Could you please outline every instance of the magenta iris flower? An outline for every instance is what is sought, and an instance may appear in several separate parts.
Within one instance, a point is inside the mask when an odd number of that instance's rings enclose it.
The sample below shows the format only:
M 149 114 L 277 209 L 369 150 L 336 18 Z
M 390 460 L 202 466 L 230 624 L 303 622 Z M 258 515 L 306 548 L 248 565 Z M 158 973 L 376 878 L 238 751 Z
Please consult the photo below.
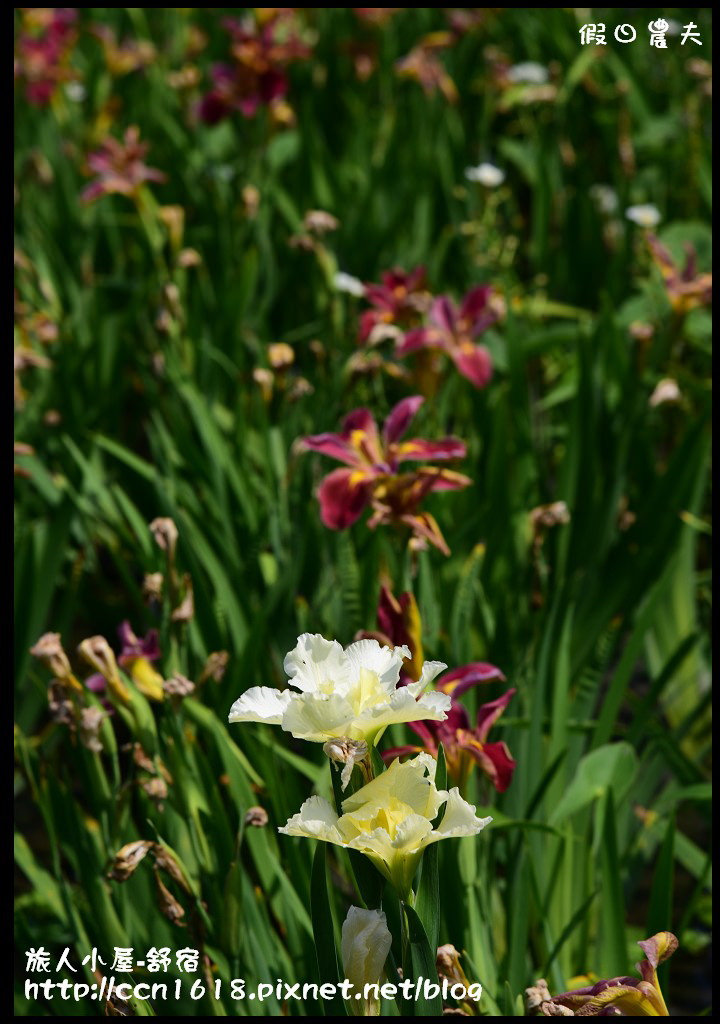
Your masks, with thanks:
M 108 135 L 100 149 L 88 156 L 88 167 L 97 177 L 82 191 L 81 198 L 83 202 L 88 203 L 110 194 L 135 195 L 143 184 L 150 181 L 161 183 L 166 180 L 166 176 L 162 171 L 148 167 L 143 161 L 149 147 L 147 143 L 140 143 L 138 126 L 131 126 L 126 129 L 122 142 Z
M 493 370 L 491 356 L 486 347 L 475 343 L 475 339 L 500 318 L 498 303 L 492 301 L 493 289 L 489 286 L 480 286 L 469 291 L 458 308 L 447 295 L 437 297 L 430 308 L 428 325 L 409 331 L 397 346 L 396 355 L 403 356 L 425 349 L 443 352 L 451 358 L 459 371 L 478 389 L 486 387 L 492 376 Z
M 326 433 L 302 438 L 301 445 L 306 449 L 328 455 L 344 463 L 348 467 L 331 472 L 321 483 L 318 492 L 322 521 L 331 529 L 344 529 L 353 524 L 368 506 L 373 512 L 368 524 L 372 529 L 381 524 L 400 523 L 410 528 L 414 547 L 423 547 L 427 541 L 448 555 L 449 550 L 434 518 L 430 513 L 418 511 L 421 502 L 431 491 L 463 489 L 472 482 L 469 478 L 452 470 L 435 466 L 425 466 L 411 472 L 401 472 L 399 466 L 405 461 L 458 459 L 467 455 L 464 442 L 450 437 L 437 441 L 419 439 L 401 440 L 424 399 L 420 396 L 411 396 L 398 403 L 389 414 L 380 431 L 369 409 L 361 408 L 353 411 L 345 419 L 340 434 Z

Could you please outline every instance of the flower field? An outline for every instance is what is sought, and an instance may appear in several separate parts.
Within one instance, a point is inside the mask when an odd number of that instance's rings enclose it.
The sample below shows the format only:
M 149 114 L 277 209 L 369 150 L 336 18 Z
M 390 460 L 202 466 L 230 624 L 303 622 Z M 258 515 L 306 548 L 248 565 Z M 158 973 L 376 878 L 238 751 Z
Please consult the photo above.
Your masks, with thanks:
M 704 1015 L 711 1013 L 710 715 L 711 25 L 710 9 L 371 9 L 17 8 L 14 15 L 15 1015 L 421 1016 Z

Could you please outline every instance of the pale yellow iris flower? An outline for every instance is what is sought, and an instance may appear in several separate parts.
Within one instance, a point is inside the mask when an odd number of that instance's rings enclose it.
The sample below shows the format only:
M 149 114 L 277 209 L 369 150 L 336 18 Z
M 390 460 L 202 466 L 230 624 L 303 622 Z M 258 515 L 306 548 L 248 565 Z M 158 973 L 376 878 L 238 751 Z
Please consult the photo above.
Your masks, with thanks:
M 403 686 L 398 685 L 403 659 L 411 657 L 408 647 L 383 647 L 375 640 L 361 640 L 344 648 L 336 641 L 328 641 L 318 634 L 302 634 L 295 649 L 287 655 L 284 665 L 292 689 L 281 690 L 263 686 L 251 688 L 233 703 L 229 716 L 229 722 L 255 722 L 279 725 L 295 737 L 315 742 L 343 738 L 375 745 L 388 725 L 420 720 L 444 721 L 450 706 L 450 698 L 439 692 L 424 693 L 428 685 L 447 666 L 440 662 L 425 662 L 418 682 Z
M 340 816 L 323 797 L 314 796 L 305 801 L 300 810 L 279 831 L 286 835 L 312 838 L 362 852 L 369 857 L 378 870 L 391 881 L 402 899 L 411 899 L 412 882 L 423 851 L 428 845 L 443 839 L 474 835 L 480 832 L 493 818 L 476 818 L 475 808 L 461 797 L 458 789 L 438 790 L 435 785 L 436 762 L 430 755 L 422 753 L 407 762 L 394 761 L 388 769 L 343 801 Z M 445 809 L 441 823 L 436 828 L 433 823 L 443 805 Z

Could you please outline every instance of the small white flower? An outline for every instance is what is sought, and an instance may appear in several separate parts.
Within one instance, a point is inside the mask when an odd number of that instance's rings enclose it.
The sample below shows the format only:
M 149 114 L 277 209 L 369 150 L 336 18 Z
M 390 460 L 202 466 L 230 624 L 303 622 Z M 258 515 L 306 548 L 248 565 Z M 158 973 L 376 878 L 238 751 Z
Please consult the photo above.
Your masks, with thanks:
M 488 162 L 484 162 L 477 166 L 466 168 L 464 173 L 467 180 L 479 183 L 489 188 L 497 187 L 503 183 L 506 177 L 505 172 L 496 166 Z
M 628 207 L 625 212 L 626 218 L 636 224 L 642 227 L 651 229 L 658 225 L 661 219 L 661 214 L 657 207 L 652 204 L 639 204 Z
M 377 985 L 382 977 L 386 959 L 391 947 L 392 939 L 384 912 L 376 910 L 366 910 L 351 905 L 342 927 L 341 952 L 344 976 L 352 983 L 354 991 L 348 1004 L 352 1014 L 364 1016 L 379 1015 L 379 999 L 355 999 L 356 994 L 364 992 L 365 985 Z
M 86 95 L 86 90 L 83 84 L 77 81 L 71 81 L 65 85 L 65 94 L 71 101 L 79 103 L 85 99 Z
M 300 692 L 289 689 L 283 691 L 263 686 L 251 688 L 233 703 L 229 717 L 230 722 L 260 722 L 279 725 L 295 737 L 322 743 L 337 738 L 366 742 L 370 746 L 375 745 L 388 725 L 420 720 L 444 721 L 451 702 L 449 696 L 438 692 L 424 693 L 427 686 L 447 666 L 440 662 L 425 662 L 419 681 L 405 686 L 398 686 L 403 659 L 411 657 L 408 647 L 381 647 L 375 639 L 359 640 L 345 649 L 336 641 L 328 641 L 318 634 L 304 634 L 298 638 L 298 644 L 285 658 L 284 666 L 291 686 Z
M 666 403 L 677 403 L 681 400 L 682 396 L 680 389 L 676 381 L 671 378 L 666 378 L 659 381 L 649 399 L 649 405 L 653 408 Z
M 683 27 L 680 22 L 673 19 L 664 19 L 667 21 L 668 27 L 666 31 L 667 35 L 672 36 L 676 36 L 680 34 Z
M 337 272 L 334 276 L 333 283 L 336 290 L 358 297 L 363 297 L 365 294 L 365 285 L 356 277 L 344 272 Z
M 549 73 L 547 68 L 542 64 L 535 62 L 521 62 L 511 67 L 507 72 L 507 77 L 513 84 L 523 84 L 542 85 L 547 83 L 549 79 Z
M 596 203 L 601 212 L 609 215 L 613 214 L 617 211 L 619 204 L 618 196 L 615 190 L 609 186 L 604 184 L 595 184 L 590 187 L 589 193 L 591 197 Z

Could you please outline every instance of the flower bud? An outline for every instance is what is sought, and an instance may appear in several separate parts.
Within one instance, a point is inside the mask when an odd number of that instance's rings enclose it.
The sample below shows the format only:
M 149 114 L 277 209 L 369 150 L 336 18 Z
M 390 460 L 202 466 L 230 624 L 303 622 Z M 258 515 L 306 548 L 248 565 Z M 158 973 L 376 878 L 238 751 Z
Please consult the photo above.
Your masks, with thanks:
M 555 526 L 567 524 L 570 520 L 570 514 L 567 505 L 564 501 L 557 501 L 552 503 L 539 506 L 533 509 L 530 514 L 532 524 L 536 533 L 540 532 L 544 529 L 548 529 Z
M 303 225 L 306 231 L 313 232 L 320 235 L 337 230 L 340 223 L 333 215 L 326 211 L 320 210 L 311 210 L 306 213 L 303 221 Z
M 148 603 L 161 600 L 164 580 L 163 574 L 159 572 L 151 573 L 145 575 L 143 580 L 142 589 L 143 597 Z
M 265 809 L 260 806 L 253 806 L 248 809 L 245 815 L 244 820 L 245 825 L 250 827 L 261 828 L 267 825 L 269 818 Z
M 168 796 L 168 787 L 166 781 L 162 778 L 157 776 L 141 781 L 141 786 L 145 793 L 154 801 L 158 804 Z
M 542 1003 L 550 1000 L 551 996 L 546 979 L 538 979 L 533 986 L 529 987 L 525 990 L 525 1000 L 527 1013 L 531 1015 L 535 1014 L 540 1008 Z
M 180 924 L 186 912 L 183 907 L 164 884 L 161 879 L 157 871 L 155 871 L 155 878 L 158 900 L 158 906 L 162 914 L 173 924 Z
M 157 517 L 149 524 L 149 528 L 153 536 L 155 541 L 162 551 L 166 551 L 170 560 L 174 559 L 176 544 L 179 536 L 177 528 L 173 520 L 168 517 Z
M 255 382 L 261 389 L 263 400 L 267 403 L 271 400 L 274 383 L 274 375 L 272 371 L 262 367 L 254 368 L 252 375 Z
M 656 386 L 649 399 L 649 405 L 653 408 L 666 403 L 678 403 L 682 397 L 680 389 L 676 381 L 670 378 L 664 378 Z
M 354 1015 L 373 1016 L 379 1015 L 379 999 L 371 997 L 367 999 L 355 999 L 354 995 L 358 993 L 364 994 L 364 986 L 378 984 L 383 975 L 385 962 L 391 947 L 392 940 L 384 912 L 376 910 L 366 910 L 351 906 L 342 927 L 341 952 L 344 975 L 353 985 L 355 992 L 347 1004 Z
M 125 685 L 121 680 L 115 655 L 105 638 L 101 636 L 96 636 L 85 639 L 78 647 L 78 653 L 104 677 L 113 695 L 125 703 L 130 703 L 130 695 Z
M 167 229 L 171 244 L 174 249 L 178 249 L 181 244 L 183 236 L 185 223 L 185 212 L 182 206 L 176 205 L 167 205 L 159 207 L 159 215 L 160 219 Z
M 48 706 L 52 719 L 55 723 L 68 725 L 72 727 L 74 725 L 75 709 L 72 701 L 68 699 L 66 690 L 63 684 L 56 679 L 53 678 L 48 689 Z
M 73 674 L 66 654 L 62 646 L 59 633 L 44 633 L 30 650 L 31 655 L 43 661 L 60 683 L 71 685 L 72 689 L 81 690 L 81 686 Z
M 285 370 L 294 363 L 295 355 L 294 351 L 290 345 L 284 342 L 277 342 L 269 345 L 267 351 L 268 357 L 271 367 L 275 370 Z
M 184 269 L 199 266 L 202 262 L 202 256 L 196 249 L 187 247 L 181 250 L 178 255 L 178 266 Z
M 245 215 L 252 220 L 257 214 L 261 198 L 260 190 L 252 184 L 244 185 L 241 193 L 245 211 Z
M 458 951 L 452 944 L 446 944 L 437 948 L 436 959 L 436 968 L 440 979 L 446 979 L 450 985 L 461 985 L 467 990 L 469 983 L 467 978 L 460 964 L 460 957 Z

